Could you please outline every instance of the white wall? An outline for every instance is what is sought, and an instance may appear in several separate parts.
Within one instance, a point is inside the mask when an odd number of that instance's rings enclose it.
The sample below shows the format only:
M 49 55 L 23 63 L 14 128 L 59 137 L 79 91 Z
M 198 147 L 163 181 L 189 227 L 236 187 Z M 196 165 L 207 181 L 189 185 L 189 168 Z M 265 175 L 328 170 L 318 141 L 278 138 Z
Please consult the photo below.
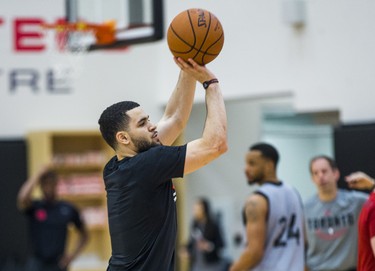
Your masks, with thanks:
M 21 18 L 35 18 L 42 19 L 47 22 L 52 22 L 63 15 L 63 0 L 48 1 L 40 0 L 0 1 L 0 10 L 4 11 L 0 17 L 4 22 L 0 26 L 0 98 L 0 137 L 23 137 L 28 131 L 36 129 L 98 129 L 97 121 L 101 112 L 108 106 L 121 100 L 134 100 L 139 102 L 150 114 L 155 122 L 160 118 L 162 105 L 157 103 L 160 91 L 159 79 L 163 70 L 159 68 L 163 61 L 160 60 L 160 50 L 156 50 L 158 43 L 135 46 L 125 51 L 115 52 L 94 52 L 76 56 L 58 52 L 54 43 L 53 32 L 47 32 L 45 40 L 33 40 L 29 38 L 29 42 L 46 45 L 46 49 L 39 52 L 16 52 L 13 48 L 15 31 L 14 30 L 14 20 Z M 10 89 L 12 71 L 25 69 L 34 71 L 38 75 L 37 89 L 33 90 L 27 86 L 19 87 L 13 93 Z M 64 74 L 57 78 L 65 78 L 70 91 L 51 92 L 46 86 L 47 77 L 46 73 L 54 68 L 74 70 L 69 75 Z M 170 79 L 172 85 L 178 79 L 174 77 Z M 26 76 L 25 81 L 31 78 Z
M 281 7 L 282 0 L 238 0 L 230 2 L 223 0 L 197 0 L 183 1 L 165 0 L 166 27 L 175 15 L 186 8 L 199 7 L 211 10 L 221 21 L 225 31 L 225 44 L 221 55 L 209 66 L 221 81 L 225 97 L 229 98 L 268 93 L 275 93 L 286 90 L 292 91 L 295 97 L 294 106 L 299 111 L 309 111 L 333 109 L 340 110 L 343 121 L 374 121 L 375 111 L 372 101 L 372 91 L 375 86 L 375 54 L 373 50 L 375 46 L 374 28 L 375 22 L 375 2 L 366 0 L 322 0 L 306 1 L 307 18 L 305 27 L 298 30 L 283 22 Z M 56 64 L 56 51 L 53 47 L 42 53 L 16 53 L 12 50 L 13 32 L 12 20 L 17 17 L 41 17 L 50 22 L 63 15 L 62 0 L 51 1 L 35 0 L 0 1 L 1 17 L 4 22 L 0 26 L 1 43 L 0 48 L 0 111 L 0 137 L 23 136 L 28 130 L 44 127 L 95 127 L 98 115 L 104 107 L 115 101 L 122 99 L 132 99 L 140 101 L 156 117 L 160 116 L 160 107 L 166 101 L 171 90 L 175 84 L 178 71 L 173 61 L 165 40 L 155 43 L 131 47 L 127 52 L 115 53 L 98 52 L 92 53 L 83 59 L 83 71 L 71 94 L 50 94 L 44 88 L 46 70 Z M 9 93 L 9 72 L 16 68 L 32 68 L 37 70 L 41 77 L 41 85 L 39 91 L 34 93 L 28 89 L 21 90 L 16 93 Z
M 185 1 L 167 0 L 167 20 L 171 21 L 176 13 L 188 7 L 202 7 L 210 10 L 221 20 L 225 33 L 225 42 L 222 54 L 209 66 L 219 75 L 226 97 L 241 96 L 283 90 L 292 90 L 295 95 L 295 109 L 302 111 L 309 111 L 333 109 L 340 110 L 343 121 L 375 120 L 375 108 L 372 103 L 372 93 L 375 87 L 375 36 L 371 34 L 375 29 L 375 2 L 366 0 L 306 0 L 306 23 L 304 28 L 296 29 L 283 22 L 281 5 L 284 0 L 239 0 L 231 1 L 221 0 L 201 1 L 197 0 Z M 172 70 L 172 65 L 166 66 Z

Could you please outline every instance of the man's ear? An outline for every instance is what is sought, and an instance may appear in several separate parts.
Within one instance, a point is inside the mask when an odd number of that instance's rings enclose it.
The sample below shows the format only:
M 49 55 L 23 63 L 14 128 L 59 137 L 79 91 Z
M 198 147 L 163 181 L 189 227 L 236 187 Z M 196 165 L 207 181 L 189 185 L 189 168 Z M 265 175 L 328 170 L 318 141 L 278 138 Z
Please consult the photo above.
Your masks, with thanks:
M 128 145 L 130 142 L 130 137 L 128 133 L 124 131 L 120 131 L 116 133 L 116 140 L 119 144 Z
M 273 171 L 275 171 L 276 167 L 275 168 L 275 163 L 270 159 L 266 159 L 265 161 L 265 165 L 267 169 L 268 172 Z

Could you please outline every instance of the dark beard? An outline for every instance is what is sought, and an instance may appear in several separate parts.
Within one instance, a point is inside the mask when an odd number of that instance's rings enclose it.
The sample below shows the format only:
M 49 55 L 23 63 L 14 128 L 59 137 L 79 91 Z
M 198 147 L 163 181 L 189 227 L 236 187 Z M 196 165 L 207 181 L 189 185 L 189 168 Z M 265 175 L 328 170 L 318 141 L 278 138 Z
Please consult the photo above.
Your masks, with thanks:
M 256 180 L 252 180 L 252 181 L 247 180 L 247 184 L 250 186 L 256 185 L 257 183 L 257 181 Z
M 153 147 L 158 146 L 159 144 L 155 142 L 150 142 L 140 139 L 141 140 L 135 139 L 133 139 L 133 142 L 135 146 L 137 149 L 138 153 L 140 153 L 148 150 Z
M 261 183 L 263 180 L 264 179 L 263 176 L 260 176 L 256 177 L 251 181 L 250 182 L 248 178 L 247 182 L 249 186 L 250 184 L 250 186 L 258 184 L 258 185 L 261 184 Z

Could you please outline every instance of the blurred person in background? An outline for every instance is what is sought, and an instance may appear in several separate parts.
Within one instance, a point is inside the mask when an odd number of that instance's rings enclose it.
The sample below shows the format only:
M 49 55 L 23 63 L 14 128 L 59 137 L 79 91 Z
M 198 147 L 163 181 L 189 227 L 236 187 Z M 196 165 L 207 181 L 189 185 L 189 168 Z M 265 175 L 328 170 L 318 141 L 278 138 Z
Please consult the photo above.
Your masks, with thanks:
M 48 165 L 41 168 L 38 173 L 28 179 L 22 186 L 18 194 L 17 203 L 19 209 L 27 216 L 29 224 L 29 231 L 32 249 L 32 254 L 26 265 L 25 271 L 66 271 L 69 265 L 79 254 L 87 243 L 88 236 L 84 222 L 81 218 L 78 210 L 72 204 L 57 199 L 57 187 L 58 175 L 50 168 L 52 167 Z M 79 237 L 71 253 L 66 251 L 68 225 L 73 224 L 77 230 Z M 32 199 L 32 191 L 39 183 L 44 198 L 38 200 Z
M 317 189 L 317 193 L 307 200 L 304 205 L 305 211 L 305 223 L 307 240 L 308 244 L 306 262 L 306 270 L 317 271 L 323 270 L 326 271 L 343 271 L 356 270 L 357 260 L 358 222 L 360 212 L 364 203 L 367 199 L 367 194 L 356 191 L 350 191 L 338 188 L 337 184 L 340 177 L 340 173 L 335 161 L 329 157 L 324 155 L 320 155 L 312 158 L 309 165 L 310 169 L 311 177 Z
M 201 197 L 196 200 L 193 210 L 193 219 L 190 230 L 190 237 L 187 246 L 183 248 L 184 256 L 189 258 L 191 271 L 224 271 L 226 266 L 225 262 L 221 256 L 221 251 L 224 246 L 224 243 L 218 222 L 213 217 L 211 213 L 210 202 L 205 198 Z

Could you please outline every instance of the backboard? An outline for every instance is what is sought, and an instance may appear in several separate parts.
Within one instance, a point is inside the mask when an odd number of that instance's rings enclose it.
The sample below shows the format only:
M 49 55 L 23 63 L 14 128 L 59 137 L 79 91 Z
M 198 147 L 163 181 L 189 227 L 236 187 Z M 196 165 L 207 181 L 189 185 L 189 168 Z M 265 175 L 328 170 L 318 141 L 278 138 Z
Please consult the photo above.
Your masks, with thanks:
M 66 22 L 74 26 L 75 28 L 67 39 L 67 43 L 71 42 L 73 44 L 79 43 L 89 51 L 95 50 L 123 48 L 130 45 L 156 41 L 162 39 L 164 35 L 163 22 L 163 0 L 65 0 L 66 6 Z M 82 28 L 89 26 L 93 26 L 97 34 L 101 31 L 104 35 L 104 42 L 98 42 L 98 35 L 81 35 L 73 32 L 80 32 L 79 27 L 82 22 L 86 25 Z M 111 31 L 112 38 L 106 39 L 106 34 L 110 34 Z

